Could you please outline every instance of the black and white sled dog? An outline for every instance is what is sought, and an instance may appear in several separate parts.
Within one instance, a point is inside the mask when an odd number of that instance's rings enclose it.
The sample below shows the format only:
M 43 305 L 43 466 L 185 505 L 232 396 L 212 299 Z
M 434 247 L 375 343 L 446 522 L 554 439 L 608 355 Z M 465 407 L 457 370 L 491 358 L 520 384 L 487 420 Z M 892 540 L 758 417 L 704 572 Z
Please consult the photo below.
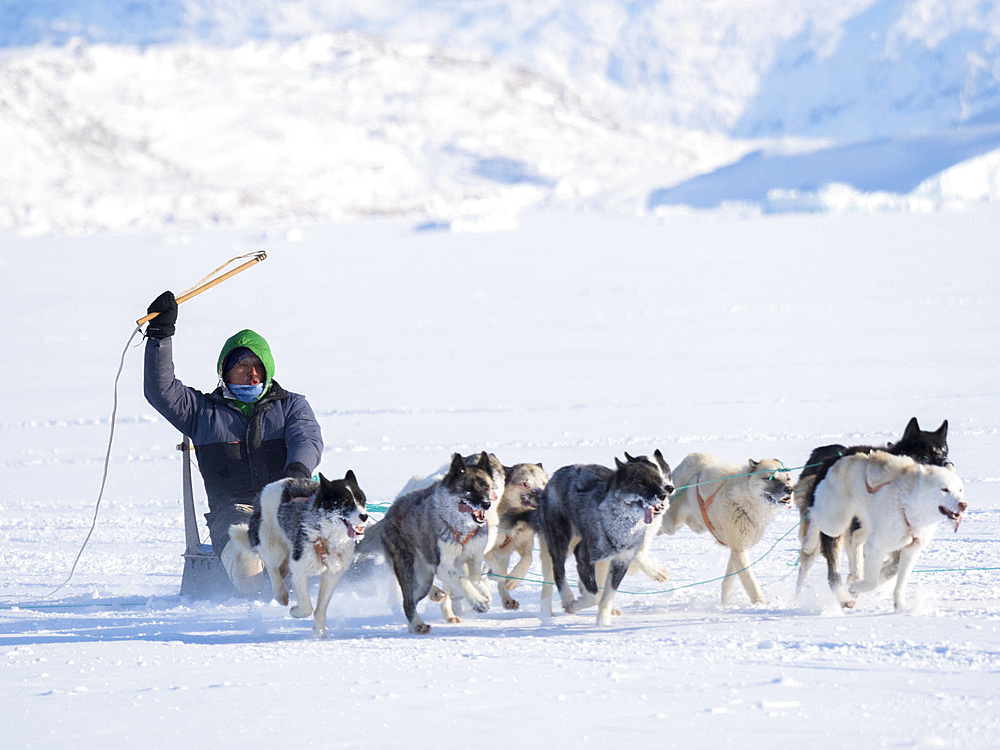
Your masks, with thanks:
M 489 605 L 488 587 L 485 594 L 480 581 L 470 580 L 470 571 L 482 571 L 487 538 L 487 517 L 493 485 L 489 456 L 483 452 L 475 466 L 467 466 L 461 455 L 454 453 L 447 473 L 440 481 L 397 498 L 380 521 L 371 527 L 358 549 L 360 555 L 374 556 L 379 550 L 383 551 L 391 564 L 402 594 L 403 608 L 410 632 L 424 635 L 431 629 L 416 612 L 417 604 L 429 594 L 436 577 L 453 599 L 467 598 L 476 611 L 485 612 Z
M 822 446 L 813 450 L 794 488 L 796 505 L 802 518 L 800 540 L 808 533 L 810 510 L 813 504 L 814 490 L 823 480 L 829 470 L 843 457 L 856 454 L 867 454 L 879 449 L 895 455 L 904 455 L 913 458 L 917 463 L 954 468 L 948 457 L 948 423 L 945 419 L 936 431 L 921 431 L 917 418 L 913 417 L 908 423 L 900 440 L 882 447 L 832 445 Z M 820 534 L 820 549 L 827 563 L 827 579 L 831 589 L 843 607 L 853 607 L 854 602 L 845 589 L 840 568 L 841 552 L 846 548 L 850 568 L 848 583 L 858 580 L 862 566 L 860 542 L 852 541 L 852 535 L 860 528 L 857 520 L 837 537 Z M 891 577 L 898 562 L 898 551 L 891 551 L 891 560 L 883 574 Z M 807 567 L 800 564 L 797 591 L 801 591 L 807 577 Z
M 294 478 L 279 480 L 263 487 L 248 523 L 230 526 L 231 539 L 259 556 L 269 575 L 275 599 L 284 606 L 290 602 L 284 577 L 290 573 L 297 601 L 289 613 L 298 619 L 314 615 L 313 629 L 315 636 L 326 637 L 326 612 L 332 593 L 353 559 L 356 542 L 364 536 L 367 518 L 366 499 L 352 470 L 348 470 L 343 480 L 329 481 L 320 473 L 318 481 Z M 316 606 L 312 606 L 308 588 L 308 578 L 314 575 L 321 576 Z
M 552 580 L 559 591 L 564 611 L 574 613 L 594 604 L 598 605 L 598 625 L 610 625 L 614 596 L 627 570 L 642 548 L 648 528 L 661 523 L 667 500 L 674 490 L 670 469 L 659 450 L 651 458 L 642 456 L 622 462 L 616 457 L 614 470 L 600 465 L 573 465 L 560 468 L 550 478 L 536 510 L 524 515 L 539 534 L 544 580 L 541 597 L 543 618 L 551 615 Z M 575 598 L 566 580 L 565 563 L 571 550 L 575 557 L 582 590 L 579 598 Z
M 894 598 L 895 610 L 906 609 L 905 589 L 908 578 L 918 556 L 931 539 L 942 520 L 949 519 L 957 530 L 967 507 L 961 480 L 952 469 L 919 463 L 907 456 L 894 455 L 884 451 L 850 454 L 835 462 L 815 488 L 807 533 L 803 536 L 801 558 L 805 572 L 819 551 L 821 533 L 835 538 L 846 532 L 856 518 L 861 522 L 853 535 L 856 542 L 864 545 L 864 570 L 862 579 L 849 586 L 852 595 L 872 590 L 890 577 L 884 573 L 882 563 L 886 553 L 900 550 Z

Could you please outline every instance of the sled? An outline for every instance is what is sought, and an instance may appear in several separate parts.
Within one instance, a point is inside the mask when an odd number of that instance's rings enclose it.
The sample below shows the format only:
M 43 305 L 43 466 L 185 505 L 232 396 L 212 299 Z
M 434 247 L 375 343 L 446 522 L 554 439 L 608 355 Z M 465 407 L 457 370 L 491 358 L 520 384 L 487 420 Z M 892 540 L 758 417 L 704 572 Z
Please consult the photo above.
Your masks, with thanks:
M 176 448 L 182 453 L 182 473 L 183 507 L 186 546 L 183 554 L 184 566 L 179 594 L 199 600 L 222 600 L 239 595 L 229 578 L 219 558 L 211 545 L 201 543 L 195 508 L 192 481 L 192 463 L 191 454 L 193 446 L 188 436 L 182 436 L 182 441 Z

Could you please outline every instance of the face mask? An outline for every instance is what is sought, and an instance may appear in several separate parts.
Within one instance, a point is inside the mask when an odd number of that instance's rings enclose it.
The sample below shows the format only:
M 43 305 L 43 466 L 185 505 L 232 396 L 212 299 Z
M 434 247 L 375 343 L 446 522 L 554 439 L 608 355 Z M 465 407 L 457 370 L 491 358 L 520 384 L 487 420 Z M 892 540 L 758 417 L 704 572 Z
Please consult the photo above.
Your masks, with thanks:
M 245 403 L 252 403 L 262 396 L 264 389 L 264 384 L 260 383 L 255 385 L 244 385 L 228 384 L 229 391 L 239 400 Z

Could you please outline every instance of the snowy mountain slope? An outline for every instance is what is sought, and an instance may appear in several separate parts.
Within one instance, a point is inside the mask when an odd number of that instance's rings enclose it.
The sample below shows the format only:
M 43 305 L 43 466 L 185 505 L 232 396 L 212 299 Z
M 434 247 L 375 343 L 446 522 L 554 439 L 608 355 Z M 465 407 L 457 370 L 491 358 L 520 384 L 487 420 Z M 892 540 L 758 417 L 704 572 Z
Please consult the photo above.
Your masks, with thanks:
M 697 176 L 671 188 L 655 190 L 650 194 L 649 207 L 685 205 L 701 208 L 716 208 L 732 202 L 759 205 L 767 209 L 780 210 L 789 206 L 823 208 L 825 199 L 817 194 L 832 184 L 848 186 L 857 196 L 856 205 L 866 205 L 860 194 L 878 194 L 883 197 L 866 201 L 869 206 L 907 203 L 913 209 L 940 207 L 955 197 L 920 187 L 955 164 L 970 161 L 1000 149 L 1000 126 L 987 129 L 965 129 L 941 135 L 875 139 L 871 141 L 835 146 L 803 153 L 756 151 L 711 173 Z M 984 162 L 979 169 L 992 169 Z M 807 196 L 815 196 L 810 204 Z
M 1000 7 L 971 0 L 852 0 L 836 4 L 780 0 L 708 0 L 680 3 L 662 0 L 634 3 L 603 0 L 397 0 L 391 2 L 296 0 L 166 0 L 138 3 L 129 0 L 31 1 L 7 2 L 0 24 L 0 47 L 62 44 L 77 36 L 93 43 L 141 45 L 192 41 L 238 45 L 249 39 L 295 39 L 325 32 L 356 31 L 402 44 L 421 43 L 447 49 L 461 49 L 560 78 L 627 109 L 630 114 L 700 130 L 721 129 L 746 136 L 825 135 L 855 139 L 877 135 L 926 131 L 995 117 L 1000 105 Z
M 391 45 L 355 34 L 315 36 L 295 43 L 249 42 L 231 50 L 199 46 L 112 47 L 75 43 L 68 48 L 32 50 L 0 64 L 1 142 L 19 146 L 5 155 L 9 166 L 0 177 L 0 190 L 9 197 L 0 224 L 28 231 L 111 231 L 173 225 L 322 221 L 364 216 L 409 215 L 441 221 L 508 221 L 524 207 L 554 200 L 582 201 L 602 191 L 629 189 L 627 180 L 678 179 L 739 153 L 726 139 L 670 131 L 622 120 L 555 81 L 512 66 L 420 47 Z
M 830 184 L 853 186 L 833 201 L 854 210 L 889 208 L 922 209 L 994 199 L 1000 177 L 990 143 L 980 135 L 1000 113 L 1000 16 L 991 4 L 934 0 L 855 0 L 832 7 L 801 0 L 674 2 L 398 0 L 387 2 L 181 0 L 88 2 L 14 0 L 0 10 L 0 231 L 28 234 L 130 231 L 151 228 L 332 221 L 362 217 L 404 216 L 434 226 L 490 228 L 510 226 L 526 207 L 552 207 L 641 213 L 667 203 L 703 206 L 746 201 L 767 210 L 827 210 Z M 975 160 L 942 182 L 944 171 L 969 158 Z M 786 154 L 792 148 L 797 157 L 756 158 L 755 153 Z

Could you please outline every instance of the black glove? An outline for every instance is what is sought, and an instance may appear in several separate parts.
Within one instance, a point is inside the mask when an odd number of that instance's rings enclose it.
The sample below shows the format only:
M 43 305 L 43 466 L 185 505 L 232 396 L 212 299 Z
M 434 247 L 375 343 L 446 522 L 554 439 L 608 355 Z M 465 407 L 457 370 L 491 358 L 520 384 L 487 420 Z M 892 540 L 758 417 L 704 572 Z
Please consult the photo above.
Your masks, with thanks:
M 312 479 L 312 473 L 300 462 L 294 462 L 285 468 L 284 478 L 297 478 Z
M 158 313 L 158 315 L 149 322 L 146 332 L 147 337 L 159 339 L 170 337 L 175 334 L 175 324 L 177 317 L 178 307 L 174 294 L 170 291 L 165 291 L 150 303 L 146 313 Z

